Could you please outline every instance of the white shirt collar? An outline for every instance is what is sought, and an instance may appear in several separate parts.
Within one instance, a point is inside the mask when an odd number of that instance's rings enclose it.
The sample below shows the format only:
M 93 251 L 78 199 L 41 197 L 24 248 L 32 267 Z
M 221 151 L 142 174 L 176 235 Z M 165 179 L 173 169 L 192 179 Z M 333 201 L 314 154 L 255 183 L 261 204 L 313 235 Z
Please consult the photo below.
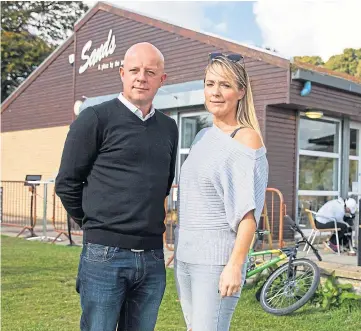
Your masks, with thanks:
M 120 93 L 118 97 L 118 98 L 125 106 L 142 120 L 145 121 L 151 117 L 155 114 L 155 110 L 153 104 L 149 113 L 144 117 L 142 112 L 139 108 L 134 105 L 124 97 L 122 93 Z

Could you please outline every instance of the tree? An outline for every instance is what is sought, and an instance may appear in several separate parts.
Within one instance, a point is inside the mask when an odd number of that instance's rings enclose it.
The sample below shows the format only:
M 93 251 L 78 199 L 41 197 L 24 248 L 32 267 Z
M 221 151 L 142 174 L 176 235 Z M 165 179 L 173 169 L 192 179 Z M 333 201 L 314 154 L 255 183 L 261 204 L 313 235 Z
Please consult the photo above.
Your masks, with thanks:
M 70 2 L 64 1 L 5 1 L 1 3 L 1 55 L 2 59 L 1 66 L 1 102 L 7 98 L 31 73 L 34 70 L 39 66 L 50 53 L 54 50 L 55 46 L 62 42 L 71 34 L 75 22 L 84 14 L 88 7 L 80 1 L 74 1 Z
M 319 66 L 323 65 L 324 63 L 321 57 L 317 56 L 296 56 L 295 55 L 294 60 L 299 62 L 306 63 L 314 65 Z
M 32 35 L 25 31 L 18 33 L 6 31 L 2 31 L 1 48 L 2 59 L 1 64 L 1 95 L 2 101 L 24 80 L 25 80 L 38 65 L 43 62 L 46 57 L 50 54 L 53 48 L 40 38 L 36 36 Z
M 356 74 L 355 76 L 361 79 L 361 59 L 358 63 L 358 65 L 356 69 Z
M 361 78 L 361 49 L 356 49 L 348 48 L 343 50 L 342 54 L 331 56 L 327 62 L 323 62 L 322 58 L 318 56 L 298 56 L 294 57 L 295 61 L 301 62 L 323 67 L 329 69 L 340 72 L 348 74 L 356 77 Z
M 361 60 L 361 49 L 356 49 L 348 48 L 344 50 L 343 54 L 337 55 L 332 56 L 325 64 L 325 68 L 326 68 L 337 71 L 346 73 L 353 76 L 356 76 L 357 70 L 358 65 Z

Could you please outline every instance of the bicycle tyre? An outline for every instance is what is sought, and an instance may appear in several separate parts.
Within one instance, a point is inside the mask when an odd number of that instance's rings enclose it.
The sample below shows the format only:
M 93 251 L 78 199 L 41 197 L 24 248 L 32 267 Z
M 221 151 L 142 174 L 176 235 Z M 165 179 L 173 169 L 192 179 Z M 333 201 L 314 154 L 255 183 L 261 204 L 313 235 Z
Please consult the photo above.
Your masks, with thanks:
M 281 308 L 275 308 L 269 305 L 267 299 L 267 294 L 271 287 L 274 281 L 283 273 L 287 274 L 288 270 L 288 263 L 281 266 L 272 273 L 266 281 L 263 286 L 260 297 L 260 303 L 263 309 L 267 312 L 274 315 L 286 315 L 291 313 L 300 308 L 304 305 L 309 301 L 316 291 L 320 282 L 320 272 L 319 268 L 313 261 L 306 259 L 297 259 L 292 262 L 292 264 L 297 267 L 300 266 L 308 266 L 312 270 L 313 276 L 312 282 L 310 287 L 306 293 L 298 300 L 293 304 L 287 307 Z

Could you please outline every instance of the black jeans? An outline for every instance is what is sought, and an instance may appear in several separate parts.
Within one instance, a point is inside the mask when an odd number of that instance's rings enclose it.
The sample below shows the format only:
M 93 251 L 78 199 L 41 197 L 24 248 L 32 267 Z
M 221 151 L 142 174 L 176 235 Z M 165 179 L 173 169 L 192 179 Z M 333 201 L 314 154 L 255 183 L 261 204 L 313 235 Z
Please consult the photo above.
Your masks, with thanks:
M 342 229 L 338 231 L 339 243 L 344 245 L 348 244 L 348 238 L 345 238 L 345 234 L 350 232 L 351 230 L 352 232 L 351 228 L 346 225 L 347 224 L 337 222 L 337 227 Z M 328 228 L 334 229 L 335 227 L 335 223 L 333 222 L 328 222 L 325 224 L 321 223 L 316 220 L 316 227 L 320 229 L 330 229 Z M 332 244 L 337 245 L 336 236 L 334 233 L 330 238 L 330 240 L 329 240 Z

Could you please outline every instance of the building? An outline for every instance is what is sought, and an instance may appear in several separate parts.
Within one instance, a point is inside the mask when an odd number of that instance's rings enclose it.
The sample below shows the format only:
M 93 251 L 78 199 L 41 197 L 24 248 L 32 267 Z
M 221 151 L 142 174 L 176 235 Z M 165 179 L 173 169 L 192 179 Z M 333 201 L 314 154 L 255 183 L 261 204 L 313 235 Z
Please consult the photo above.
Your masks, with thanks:
M 209 53 L 215 51 L 240 53 L 244 56 L 246 68 L 250 75 L 257 113 L 265 139 L 270 166 L 269 187 L 278 188 L 284 195 L 288 213 L 296 217 L 301 207 L 316 208 L 330 198 L 352 194 L 357 196 L 361 194 L 361 157 L 360 153 L 361 133 L 361 81 L 353 77 L 308 65 L 295 63 L 274 53 L 180 27 L 100 2 L 94 7 L 76 24 L 73 35 L 49 56 L 44 62 L 2 105 L 2 180 L 24 180 L 26 174 L 40 174 L 45 178 L 53 178 L 58 170 L 64 141 L 70 124 L 78 112 L 89 104 L 110 98 L 121 91 L 119 69 L 126 50 L 134 43 L 147 41 L 159 48 L 165 56 L 168 79 L 156 97 L 155 106 L 176 120 L 180 131 L 178 163 L 177 170 L 188 155 L 190 145 L 196 133 L 202 128 L 211 124 L 211 118 L 203 106 L 203 76 Z

